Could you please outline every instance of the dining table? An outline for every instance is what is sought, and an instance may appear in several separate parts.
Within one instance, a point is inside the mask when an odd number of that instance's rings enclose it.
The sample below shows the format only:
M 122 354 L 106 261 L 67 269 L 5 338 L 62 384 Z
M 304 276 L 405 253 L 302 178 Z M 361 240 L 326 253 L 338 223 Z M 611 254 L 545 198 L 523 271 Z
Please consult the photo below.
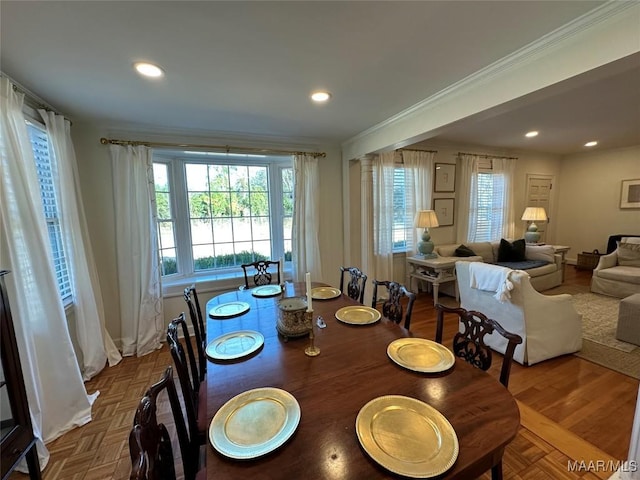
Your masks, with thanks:
M 513 396 L 496 378 L 459 358 L 452 359 L 453 365 L 444 371 L 430 373 L 406 367 L 391 359 L 388 349 L 393 342 L 414 337 L 412 332 L 384 317 L 362 324 L 341 321 L 335 316 L 345 308 L 363 306 L 338 290 L 329 298 L 312 300 L 313 344 L 320 352 L 314 357 L 304 353 L 311 343 L 309 334 L 286 339 L 276 327 L 283 312 L 278 305 L 283 299 L 306 298 L 306 282 L 286 282 L 281 293 L 270 295 L 256 295 L 255 289 L 242 289 L 221 293 L 206 303 L 208 346 L 236 332 L 260 332 L 261 344 L 247 355 L 232 359 L 211 355 L 207 364 L 207 412 L 210 426 L 206 448 L 207 479 L 356 479 L 405 478 L 471 479 L 479 476 L 501 461 L 505 446 L 515 438 L 520 424 L 519 410 Z M 264 388 L 279 389 L 291 395 L 299 407 L 299 416 L 292 432 L 267 451 L 235 455 L 236 448 L 242 451 L 243 431 L 229 441 L 229 450 L 214 448 L 212 437 L 227 428 L 240 429 L 231 404 L 249 391 Z M 400 422 L 398 428 L 415 429 L 415 439 L 406 432 L 394 439 L 394 402 L 416 402 L 438 413 L 452 430 L 437 428 L 435 438 L 421 436 L 440 418 L 421 414 L 429 425 L 423 426 L 421 421 Z M 457 451 L 445 471 L 411 470 L 414 457 L 427 466 L 439 449 L 454 443 Z M 379 414 L 382 432 L 377 439 L 369 432 L 358 428 L 364 406 L 391 398 L 384 407 L 385 417 L 375 411 L 365 419 L 373 426 Z M 239 306 L 238 312 L 223 313 L 228 305 Z M 312 289 L 331 287 L 323 283 L 313 282 Z M 317 325 L 318 316 L 324 321 L 324 329 Z M 392 452 L 384 452 L 388 445 L 394 445 Z M 404 403 L 413 414 L 413 404 Z M 225 408 L 231 416 L 220 415 Z M 415 444 L 426 437 L 429 441 Z M 411 473 L 403 470 L 405 464 Z

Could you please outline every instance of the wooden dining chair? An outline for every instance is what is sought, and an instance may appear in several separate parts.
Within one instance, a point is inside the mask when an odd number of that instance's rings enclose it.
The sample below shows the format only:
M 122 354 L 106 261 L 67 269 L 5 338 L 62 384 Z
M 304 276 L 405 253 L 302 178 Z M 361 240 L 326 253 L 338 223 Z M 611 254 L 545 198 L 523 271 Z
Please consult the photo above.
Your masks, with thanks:
M 280 270 L 280 261 L 265 260 L 261 260 L 255 262 L 241 265 L 244 273 L 245 288 L 250 288 L 249 281 L 249 277 L 252 276 L 253 286 L 257 286 L 268 285 L 272 283 L 274 275 L 276 276 L 276 284 L 280 285 L 282 272 Z
M 177 478 L 175 459 L 170 435 L 164 423 L 158 423 L 158 397 L 165 390 L 168 398 L 181 455 L 184 476 L 185 480 L 198 480 L 206 478 L 206 468 L 199 468 L 199 447 L 195 448 L 190 441 L 181 406 L 173 378 L 173 368 L 169 365 L 160 380 L 148 389 L 138 405 L 134 418 L 134 424 L 129 437 L 129 449 L 132 466 L 129 480 L 153 480 L 160 479 L 173 480 Z
M 189 334 L 188 328 L 183 312 L 177 317 L 170 322 L 167 333 L 167 340 L 180 384 L 187 417 L 187 423 L 191 441 L 201 445 L 206 442 L 207 422 L 207 415 L 206 398 L 207 392 L 206 381 L 200 381 L 197 363 Z M 182 331 L 186 352 L 179 338 L 179 327 Z
M 203 381 L 205 377 L 207 361 L 205 354 L 206 344 L 206 331 L 202 313 L 195 287 L 195 283 L 190 287 L 184 289 L 184 298 L 188 308 L 191 321 L 193 327 L 197 353 L 198 353 L 198 364 L 199 380 Z
M 374 280 L 373 285 L 372 308 L 376 308 L 377 302 L 378 286 L 382 286 L 386 287 L 388 296 L 384 301 L 382 305 L 382 314 L 387 318 L 399 324 L 402 320 L 404 311 L 403 306 L 403 298 L 408 298 L 405 317 L 404 315 L 404 328 L 409 330 L 413 307 L 416 297 L 415 293 L 409 291 L 402 285 L 396 282 L 390 281 L 384 281 Z
M 351 298 L 363 304 L 364 300 L 365 287 L 367 279 L 367 275 L 362 272 L 361 270 L 356 267 L 340 267 L 341 272 L 340 283 L 340 289 L 342 293 L 344 293 Z M 347 286 L 347 291 L 345 293 L 344 287 L 345 272 L 350 276 Z
M 508 343 L 503 357 L 500 377 L 500 381 L 507 389 L 514 352 L 517 345 L 522 343 L 522 339 L 519 335 L 508 332 L 496 321 L 488 318 L 483 314 L 477 311 L 471 311 L 461 308 L 455 308 L 447 307 L 441 304 L 436 304 L 437 317 L 436 330 L 436 342 L 442 343 L 444 314 L 449 313 L 457 315 L 463 327 L 462 332 L 458 331 L 454 337 L 453 344 L 453 353 L 474 366 L 486 371 L 490 368 L 492 361 L 492 351 L 484 342 L 484 336 L 496 331 L 506 339 Z M 502 458 L 498 463 L 491 468 L 492 480 L 502 480 Z

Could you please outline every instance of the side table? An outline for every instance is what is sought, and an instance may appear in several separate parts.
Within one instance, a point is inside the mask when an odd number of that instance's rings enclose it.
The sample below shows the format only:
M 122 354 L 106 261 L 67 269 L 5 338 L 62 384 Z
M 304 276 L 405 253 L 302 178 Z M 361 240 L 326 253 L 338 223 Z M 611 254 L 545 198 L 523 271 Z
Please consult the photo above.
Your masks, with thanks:
M 562 267 L 561 278 L 562 282 L 564 282 L 565 272 L 565 267 L 566 261 L 565 257 L 566 253 L 570 250 L 571 246 L 556 245 L 552 245 L 554 249 L 555 253 L 557 253 L 561 255 L 561 263 Z
M 434 305 L 438 303 L 438 293 L 440 285 L 449 282 L 454 282 L 454 288 L 456 300 L 459 300 L 455 271 L 455 262 L 461 259 L 456 257 L 445 257 L 425 258 L 418 256 L 407 257 L 407 282 L 409 290 L 414 291 L 412 287 L 413 279 L 418 279 L 418 292 L 420 288 L 420 281 L 426 281 L 433 287 L 433 293 Z

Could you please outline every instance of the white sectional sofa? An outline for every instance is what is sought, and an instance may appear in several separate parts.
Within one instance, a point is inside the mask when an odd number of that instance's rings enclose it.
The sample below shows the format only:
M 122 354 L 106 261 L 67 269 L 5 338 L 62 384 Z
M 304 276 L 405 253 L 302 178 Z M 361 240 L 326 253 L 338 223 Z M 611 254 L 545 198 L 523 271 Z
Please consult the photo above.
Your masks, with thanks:
M 561 285 L 562 281 L 562 259 L 561 255 L 555 253 L 552 245 L 532 245 L 526 244 L 525 255 L 526 260 L 542 260 L 548 262 L 547 264 L 533 268 L 528 268 L 525 270 L 531 278 L 531 285 L 538 291 L 543 291 Z M 460 260 L 473 261 L 482 261 L 486 263 L 496 264 L 498 259 L 498 254 L 500 242 L 478 242 L 463 244 L 478 255 L 471 257 L 459 257 Z M 459 243 L 434 246 L 434 251 L 439 255 L 445 257 L 456 257 L 455 251 L 462 245 Z M 518 269 L 522 269 L 523 265 L 513 263 L 509 268 Z
M 513 285 L 509 299 L 503 302 L 496 298 L 496 293 L 471 287 L 470 262 L 459 260 L 456 264 L 457 279 L 460 298 L 460 306 L 465 309 L 478 311 L 500 323 L 503 328 L 522 337 L 524 342 L 517 346 L 514 353 L 514 360 L 523 365 L 531 365 L 554 357 L 579 351 L 582 345 L 582 317 L 574 308 L 571 295 L 566 294 L 556 295 L 544 295 L 533 289 L 529 277 L 521 271 L 514 271 L 499 266 L 509 273 L 508 278 Z M 495 333 L 485 337 L 485 343 L 494 350 L 504 354 L 507 342 L 501 335 Z

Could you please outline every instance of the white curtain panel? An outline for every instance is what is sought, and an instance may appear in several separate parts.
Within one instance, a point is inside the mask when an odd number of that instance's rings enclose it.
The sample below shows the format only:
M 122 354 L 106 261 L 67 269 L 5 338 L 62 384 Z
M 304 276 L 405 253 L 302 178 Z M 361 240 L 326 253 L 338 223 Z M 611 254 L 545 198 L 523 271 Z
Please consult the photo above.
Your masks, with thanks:
M 105 327 L 105 320 L 101 292 L 88 232 L 82 199 L 75 153 L 70 134 L 70 122 L 60 115 L 39 109 L 46 126 L 50 146 L 53 153 L 51 157 L 54 184 L 56 189 L 56 195 L 60 202 L 61 221 L 65 250 L 68 254 L 68 264 L 72 287 L 77 341 L 82 354 L 82 370 L 84 380 L 89 380 L 103 369 L 107 362 L 111 366 L 117 364 L 122 358 Z
M 493 170 L 494 174 L 502 174 L 504 181 L 503 213 L 502 238 L 514 239 L 515 229 L 514 191 L 516 159 L 512 158 L 494 157 L 492 160 Z
M 373 160 L 373 207 L 374 213 L 373 238 L 374 266 L 371 279 L 384 280 L 393 280 L 393 187 L 396 151 L 379 153 Z
M 0 78 L 0 102 L 1 108 L 0 139 L 0 266 L 11 271 L 6 277 L 21 364 L 37 446 L 41 468 L 45 467 L 49 459 L 49 453 L 44 444 L 55 439 L 72 428 L 83 425 L 91 420 L 91 406 L 98 394 L 87 395 L 79 366 L 70 338 L 65 314 L 54 273 L 52 255 L 40 195 L 35 163 L 23 113 L 23 95 L 14 92 L 11 83 L 5 78 Z
M 418 211 L 432 209 L 432 196 L 435 152 L 402 150 L 402 157 L 405 170 L 405 185 L 407 186 L 406 197 L 407 211 L 414 214 L 409 218 L 413 225 L 413 215 Z M 408 253 L 412 256 L 416 254 L 418 241 L 420 240 L 422 232 L 418 233 L 418 229 L 412 228 L 412 235 L 409 239 L 411 243 L 411 249 Z
M 320 222 L 319 217 L 319 210 L 320 206 L 318 160 L 315 156 L 299 154 L 294 156 L 294 199 L 295 197 L 293 216 L 293 275 L 294 281 L 304 281 L 305 273 L 310 272 L 312 281 L 323 281 L 319 246 L 319 239 L 318 235 Z
M 347 265 L 359 267 L 369 278 L 365 286 L 365 298 L 371 298 L 373 290 L 372 284 L 374 269 L 373 229 L 374 220 L 373 191 L 373 171 L 372 156 L 368 155 L 359 159 L 360 164 L 361 188 L 360 209 L 361 207 L 361 265 Z
M 160 348 L 162 339 L 166 333 L 164 324 L 161 279 L 161 269 L 158 246 L 154 180 L 151 150 L 143 146 L 128 146 L 110 145 L 112 161 L 116 228 L 116 243 L 120 307 L 122 352 L 124 356 L 142 356 Z
M 458 205 L 456 210 L 457 218 L 457 243 L 463 243 L 475 241 L 472 237 L 475 233 L 475 226 L 477 222 L 477 196 L 471 193 L 477 189 L 477 184 L 474 188 L 474 182 L 477 183 L 478 161 L 480 156 L 467 154 L 462 154 L 458 156 L 459 184 L 459 190 L 457 196 Z

